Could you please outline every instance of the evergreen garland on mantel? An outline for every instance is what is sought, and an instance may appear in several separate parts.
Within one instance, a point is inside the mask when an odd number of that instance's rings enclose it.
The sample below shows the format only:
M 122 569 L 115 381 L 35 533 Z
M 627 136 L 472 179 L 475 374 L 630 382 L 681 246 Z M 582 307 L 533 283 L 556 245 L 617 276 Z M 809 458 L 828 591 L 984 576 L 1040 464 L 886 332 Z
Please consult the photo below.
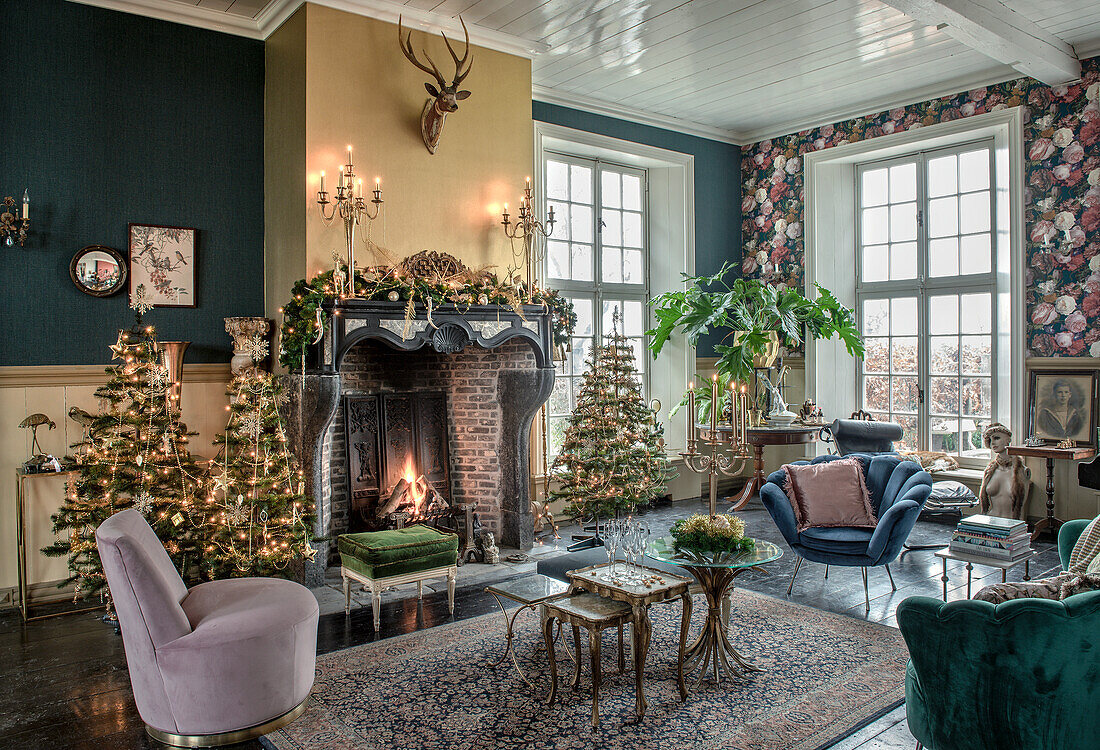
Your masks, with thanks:
M 523 316 L 521 305 L 537 305 L 545 307 L 551 314 L 552 345 L 556 347 L 566 345 L 576 323 L 576 316 L 571 303 L 554 290 L 535 288 L 528 291 L 522 283 L 502 284 L 495 274 L 485 271 L 468 273 L 451 278 L 417 276 L 406 271 L 399 265 L 357 269 L 355 275 L 355 299 L 406 303 L 406 317 L 411 318 L 419 307 L 430 312 L 445 304 L 452 304 L 464 311 L 476 306 L 499 305 Z M 284 318 L 281 333 L 280 362 L 290 371 L 301 370 L 305 349 L 320 338 L 329 322 L 330 315 L 324 308 L 324 303 L 346 298 L 338 294 L 333 279 L 335 270 L 329 270 L 294 283 L 291 300 L 281 308 Z M 340 267 L 340 274 L 347 273 L 345 265 Z

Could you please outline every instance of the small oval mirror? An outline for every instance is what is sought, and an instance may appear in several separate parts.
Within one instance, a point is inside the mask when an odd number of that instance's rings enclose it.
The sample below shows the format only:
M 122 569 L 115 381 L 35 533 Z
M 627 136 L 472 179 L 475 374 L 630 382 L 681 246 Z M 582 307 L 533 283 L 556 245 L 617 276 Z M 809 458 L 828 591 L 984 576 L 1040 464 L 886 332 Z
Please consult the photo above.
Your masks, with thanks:
M 127 266 L 121 254 L 113 248 L 97 245 L 91 245 L 83 248 L 75 254 L 70 265 L 70 273 L 72 280 L 79 290 L 92 296 L 99 297 L 110 296 L 118 292 L 127 284 Z

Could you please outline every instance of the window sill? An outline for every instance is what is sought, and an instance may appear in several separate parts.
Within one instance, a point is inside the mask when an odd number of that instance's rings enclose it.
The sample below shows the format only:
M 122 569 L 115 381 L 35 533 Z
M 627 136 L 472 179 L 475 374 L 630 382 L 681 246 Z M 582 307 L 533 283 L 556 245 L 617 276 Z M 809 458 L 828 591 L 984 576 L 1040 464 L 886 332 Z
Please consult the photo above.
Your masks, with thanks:
M 951 480 L 961 482 L 965 484 L 980 484 L 984 473 L 984 470 L 974 469 L 960 468 L 951 470 L 935 472 L 931 474 L 933 481 Z

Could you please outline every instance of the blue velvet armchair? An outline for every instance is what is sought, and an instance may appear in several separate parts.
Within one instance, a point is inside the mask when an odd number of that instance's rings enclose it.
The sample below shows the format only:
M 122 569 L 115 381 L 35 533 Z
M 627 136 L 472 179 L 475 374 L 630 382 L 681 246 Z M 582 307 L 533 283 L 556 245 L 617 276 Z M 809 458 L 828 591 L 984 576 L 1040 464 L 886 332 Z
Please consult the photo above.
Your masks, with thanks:
M 920 748 L 927 750 L 1081 750 L 1100 747 L 1100 651 L 1095 647 L 1100 626 L 1100 591 L 1085 591 L 1058 601 L 1030 598 L 1012 600 L 999 604 L 968 600 L 945 603 L 938 599 L 918 596 L 903 600 L 895 615 L 910 653 L 905 685 L 907 722 Z M 1071 548 L 1089 521 L 1070 521 L 1061 527 L 1058 540 L 1062 566 L 1067 566 Z
M 868 567 L 885 566 L 892 586 L 896 590 L 888 565 L 897 558 L 932 489 L 932 477 L 915 462 L 904 460 L 895 455 L 851 454 L 843 458 L 857 457 L 863 467 L 867 487 L 871 495 L 871 504 L 878 521 L 875 529 L 846 527 L 812 528 L 798 532 L 793 510 L 784 489 L 785 474 L 782 470 L 772 473 L 760 492 L 761 499 L 786 541 L 798 557 L 787 592 L 789 596 L 803 559 L 825 564 L 827 577 L 829 565 L 861 567 L 866 605 L 870 610 L 867 577 Z M 840 460 L 840 456 L 829 455 L 792 463 L 799 465 Z

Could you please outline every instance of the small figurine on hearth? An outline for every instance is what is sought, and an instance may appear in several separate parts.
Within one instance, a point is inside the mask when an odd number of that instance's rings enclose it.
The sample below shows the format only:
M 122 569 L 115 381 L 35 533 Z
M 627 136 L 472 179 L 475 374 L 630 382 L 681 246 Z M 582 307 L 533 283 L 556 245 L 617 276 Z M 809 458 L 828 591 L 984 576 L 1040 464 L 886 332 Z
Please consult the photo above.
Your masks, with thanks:
M 1011 432 L 1008 427 L 1000 423 L 993 422 L 983 432 L 983 444 L 993 452 L 993 458 L 985 469 L 978 496 L 981 512 L 996 517 L 1022 519 L 1024 504 L 1030 488 L 1031 472 L 1020 456 L 1009 456 L 1008 447 L 1011 441 Z
M 483 556 L 483 563 L 491 565 L 495 565 L 500 563 L 500 553 L 499 549 L 495 543 L 494 535 L 490 532 L 484 532 L 481 537 L 481 541 Z

